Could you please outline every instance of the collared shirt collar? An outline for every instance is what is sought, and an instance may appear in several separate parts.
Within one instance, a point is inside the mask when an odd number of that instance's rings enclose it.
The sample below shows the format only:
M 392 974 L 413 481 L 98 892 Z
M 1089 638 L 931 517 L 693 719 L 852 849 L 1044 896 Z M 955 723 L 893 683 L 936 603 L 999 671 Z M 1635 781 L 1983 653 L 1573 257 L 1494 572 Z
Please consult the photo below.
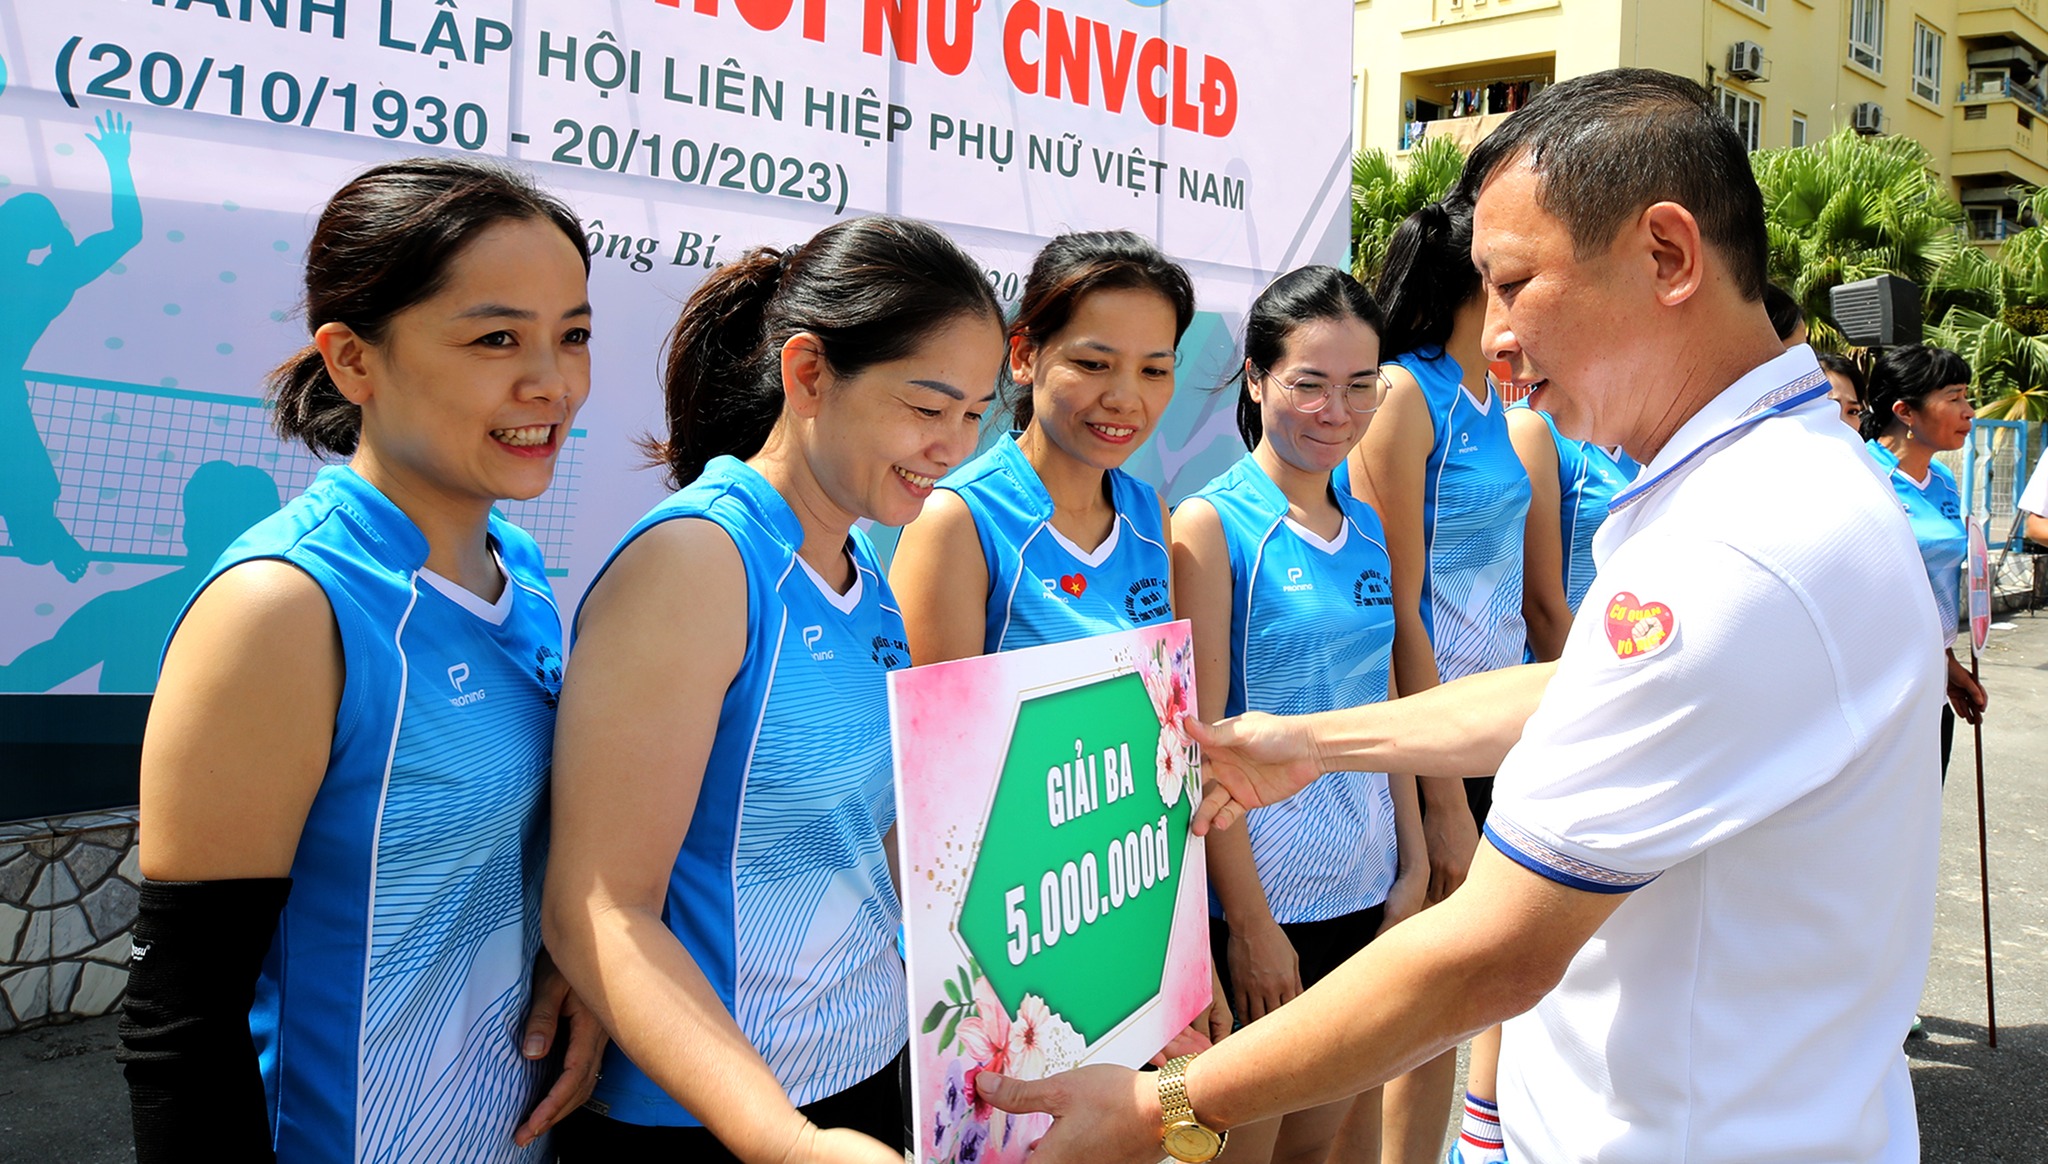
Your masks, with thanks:
M 1809 345 L 1799 345 L 1755 368 L 1718 394 L 1678 429 L 1629 487 L 1616 496 L 1608 512 L 1620 512 L 1650 492 L 1671 475 L 1729 437 L 1766 418 L 1788 412 L 1825 395 L 1829 384 Z

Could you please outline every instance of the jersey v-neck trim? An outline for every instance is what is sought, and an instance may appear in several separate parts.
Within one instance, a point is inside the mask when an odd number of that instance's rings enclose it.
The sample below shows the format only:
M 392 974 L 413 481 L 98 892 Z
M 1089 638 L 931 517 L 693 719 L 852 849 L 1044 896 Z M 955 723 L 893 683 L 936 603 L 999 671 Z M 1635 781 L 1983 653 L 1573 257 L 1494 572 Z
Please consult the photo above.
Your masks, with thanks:
M 1290 516 L 1283 518 L 1284 524 L 1298 537 L 1312 547 L 1328 555 L 1334 555 L 1342 550 L 1348 542 L 1350 531 L 1350 522 L 1347 516 L 1340 515 L 1340 527 L 1335 537 L 1326 539 Z
M 419 576 L 435 590 L 472 615 L 494 626 L 503 626 L 513 609 L 515 585 L 497 550 L 493 545 L 490 555 L 502 582 L 501 592 L 496 602 L 488 602 L 472 591 L 424 566 L 419 569 Z
M 853 569 L 853 583 L 843 594 L 834 589 L 812 565 L 799 554 L 795 557 L 799 565 L 827 602 L 842 614 L 850 614 L 859 606 L 864 590 L 864 577 L 849 555 L 849 563 Z
M 1086 567 L 1093 568 L 1101 566 L 1112 554 L 1119 540 L 1122 521 L 1119 513 L 1113 520 L 1111 531 L 1092 552 L 1085 551 L 1059 531 L 1048 518 L 1045 528 L 1050 537 L 1071 556 Z

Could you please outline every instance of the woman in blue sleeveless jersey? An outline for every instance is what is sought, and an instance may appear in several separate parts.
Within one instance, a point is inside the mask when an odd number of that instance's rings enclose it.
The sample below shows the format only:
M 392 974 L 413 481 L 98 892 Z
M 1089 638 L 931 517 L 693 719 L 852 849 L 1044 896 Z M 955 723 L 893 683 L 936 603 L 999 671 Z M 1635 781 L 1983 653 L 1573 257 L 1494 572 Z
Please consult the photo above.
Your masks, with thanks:
M 1632 481 L 1640 468 L 1625 451 L 1563 436 L 1549 414 L 1521 401 L 1507 410 L 1508 433 L 1531 483 L 1531 497 L 1524 535 L 1523 615 L 1527 630 L 1527 660 L 1545 663 L 1559 658 L 1573 618 L 1596 572 L 1592 552 L 1593 538 L 1615 496 Z
M 539 895 L 562 628 L 534 540 L 491 512 L 494 501 L 542 494 L 589 385 L 588 253 L 574 213 L 515 174 L 465 160 L 419 159 L 374 167 L 341 189 L 323 213 L 306 255 L 306 308 L 314 342 L 271 376 L 279 432 L 349 463 L 325 469 L 306 492 L 230 546 L 171 636 L 143 750 L 140 849 L 144 881 L 123 1033 L 140 1159 L 538 1161 L 552 1158 L 543 1131 L 588 1095 L 603 1034 L 540 949 Z M 542 1061 L 562 1015 L 573 1016 L 566 1070 L 549 1091 Z
M 1466 675 L 1521 663 L 1526 637 L 1522 616 L 1523 534 L 1531 485 L 1509 439 L 1504 406 L 1487 377 L 1488 360 L 1480 345 L 1486 302 L 1471 256 L 1472 206 L 1453 197 L 1421 208 L 1397 229 L 1375 291 L 1387 317 L 1382 346 L 1386 402 L 1348 463 L 1351 488 L 1377 511 L 1385 526 L 1393 566 L 1396 619 L 1394 670 L 1399 690 L 1410 695 Z M 1478 826 L 1490 801 L 1491 779 L 1463 781 L 1417 774 L 1432 872 L 1430 898 L 1437 901 L 1461 882 L 1477 845 Z M 1449 1053 L 1387 1086 L 1387 1161 L 1428 1164 L 1436 1158 L 1454 1085 L 1455 1058 Z M 1467 1111 L 1483 1126 L 1492 1097 L 1490 1059 L 1481 1049 L 1479 1072 L 1485 1089 Z M 1498 1136 L 1493 1127 L 1468 1127 L 1474 1142 Z
M 901 597 L 913 658 L 923 664 L 1111 632 L 1174 618 L 1166 511 L 1155 489 L 1120 468 L 1149 436 L 1172 399 L 1177 343 L 1194 316 L 1194 289 L 1185 271 L 1139 235 L 1119 231 L 1071 233 L 1054 238 L 1037 255 L 1009 332 L 1008 401 L 1013 430 L 941 482 L 930 506 L 901 534 L 890 577 Z M 1229 1029 L 1220 994 L 1215 1006 L 1165 1053 L 1199 1050 Z
M 933 227 L 900 219 L 864 218 L 831 227 L 787 253 L 761 248 L 708 276 L 685 305 L 667 345 L 667 440 L 658 450 L 678 490 L 633 526 L 595 581 L 578 615 L 558 734 L 545 930 L 566 971 L 616 1035 L 594 1098 L 557 1137 L 562 1160 L 900 1161 L 906 1137 L 900 1062 L 909 1035 L 898 895 L 892 880 L 894 801 L 885 675 L 910 663 L 901 618 L 859 519 L 900 526 L 917 516 L 938 479 L 972 453 L 983 411 L 992 404 L 1002 345 L 999 309 L 976 265 Z
M 901 597 L 914 658 L 921 664 L 1082 637 L 1172 619 L 1165 512 L 1157 492 L 1120 468 L 1149 436 L 1173 397 L 1176 345 L 1193 317 L 1195 296 L 1186 272 L 1136 234 L 1121 231 L 1067 234 L 1048 242 L 1035 261 L 1009 334 L 1009 408 L 1014 429 L 939 484 L 940 493 L 900 538 L 890 578 Z
M 1391 662 L 1395 628 L 1391 565 L 1378 518 L 1366 504 L 1332 487 L 1332 475 L 1369 425 L 1380 401 L 1378 307 L 1354 278 L 1327 267 L 1308 267 L 1283 276 L 1261 294 L 1248 315 L 1238 421 L 1250 453 L 1179 506 L 1174 516 L 1174 572 L 1181 612 L 1192 621 L 1202 718 L 1207 722 L 1251 711 L 1299 715 L 1393 698 Z M 1429 880 L 1414 779 L 1411 775 L 1355 772 L 1326 775 L 1313 786 L 1313 799 L 1253 810 L 1245 828 L 1208 834 L 1214 954 L 1238 1020 L 1253 1022 L 1321 979 L 1385 929 L 1419 909 Z M 1376 1088 L 1361 1096 L 1232 1131 L 1227 1158 L 1252 1162 L 1378 1159 L 1381 1092 Z
M 1984 689 L 1955 658 L 1951 645 L 1960 625 L 1960 596 L 1968 540 L 1957 483 L 1948 468 L 1933 459 L 1936 453 L 1958 451 L 1968 442 L 1975 413 L 1968 396 L 1971 373 L 1968 364 L 1952 350 L 1915 344 L 1885 349 L 1871 365 L 1859 429 L 1873 458 L 1886 470 L 1918 542 L 1944 633 L 1944 661 L 1948 678 L 1947 702 L 1941 707 L 1941 770 L 1944 781 L 1958 714 L 1971 723 L 1977 723 L 1988 701 Z

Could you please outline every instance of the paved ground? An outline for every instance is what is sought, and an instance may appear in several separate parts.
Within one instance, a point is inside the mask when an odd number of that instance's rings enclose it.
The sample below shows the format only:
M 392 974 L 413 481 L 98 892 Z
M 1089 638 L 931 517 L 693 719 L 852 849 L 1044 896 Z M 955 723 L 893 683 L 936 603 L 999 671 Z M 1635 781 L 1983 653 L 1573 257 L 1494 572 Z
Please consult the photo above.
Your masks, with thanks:
M 2042 1164 L 2048 1153 L 2048 960 L 2048 616 L 2011 615 L 2013 630 L 1994 632 L 1982 668 L 1994 702 L 1984 741 L 1999 1032 L 1998 1049 L 1987 1047 L 1973 755 L 1966 725 L 1958 738 L 1944 805 L 1944 848 L 1936 937 L 1923 1010 L 1930 1039 L 1908 1043 L 1922 1124 L 1923 1160 L 1929 1164 Z M 0 1162 L 102 1164 L 132 1160 L 122 1079 L 112 1057 L 115 1021 L 109 1018 L 0 1038 Z M 1871 634 L 1887 633 L 1881 618 L 1872 618 Z

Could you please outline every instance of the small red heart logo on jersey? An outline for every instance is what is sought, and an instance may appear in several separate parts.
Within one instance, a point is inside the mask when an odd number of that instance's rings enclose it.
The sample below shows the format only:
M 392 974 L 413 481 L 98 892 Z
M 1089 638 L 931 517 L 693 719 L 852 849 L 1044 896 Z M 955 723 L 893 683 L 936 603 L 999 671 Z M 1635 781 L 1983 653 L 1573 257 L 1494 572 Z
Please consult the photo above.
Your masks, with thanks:
M 1087 581 L 1084 575 L 1076 573 L 1062 576 L 1060 580 L 1060 585 L 1063 590 L 1076 597 L 1082 596 L 1087 588 Z
M 1606 605 L 1604 622 L 1606 635 L 1615 654 L 1624 661 L 1655 654 L 1669 644 L 1675 634 L 1676 624 L 1675 613 L 1666 603 L 1640 600 L 1631 592 L 1623 591 L 1614 595 Z

